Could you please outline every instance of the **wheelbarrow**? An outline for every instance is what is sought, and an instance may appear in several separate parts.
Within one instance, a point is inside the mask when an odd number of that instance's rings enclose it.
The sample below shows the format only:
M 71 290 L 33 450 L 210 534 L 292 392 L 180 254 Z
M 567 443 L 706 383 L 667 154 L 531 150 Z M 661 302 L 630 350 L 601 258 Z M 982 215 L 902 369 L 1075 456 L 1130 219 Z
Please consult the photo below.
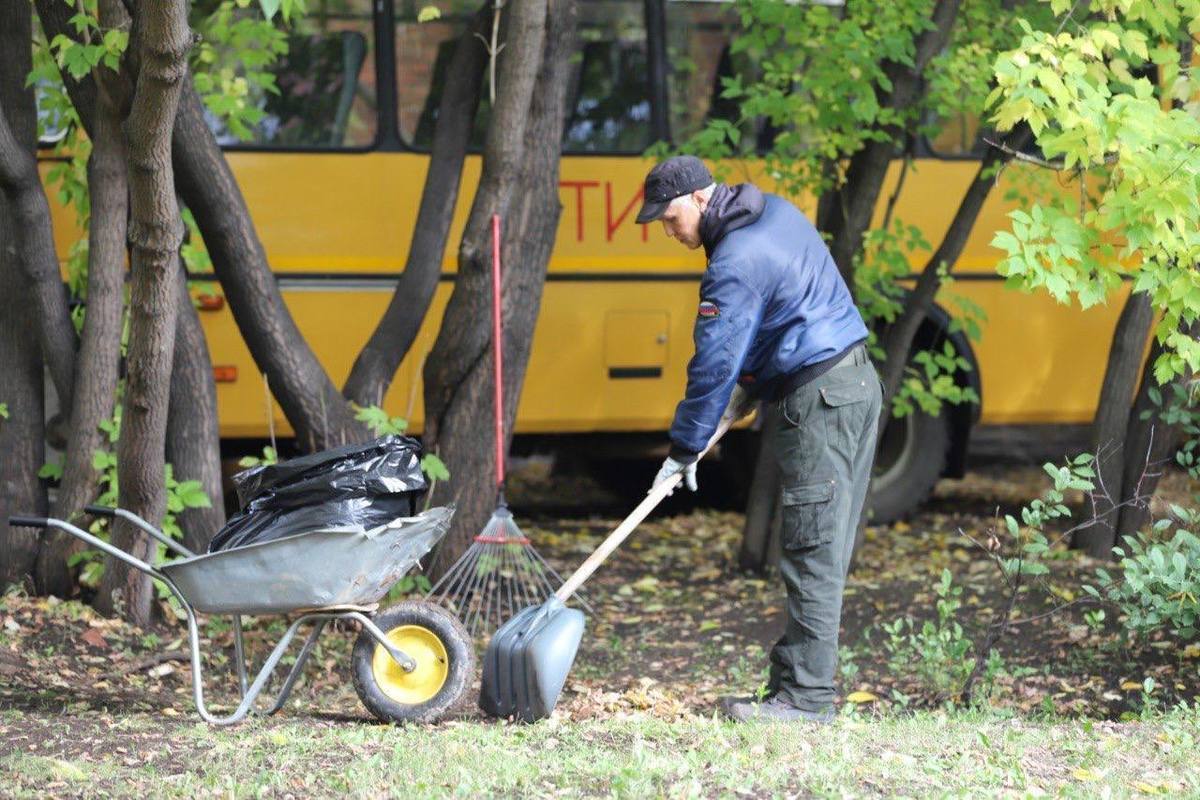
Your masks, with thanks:
M 126 520 L 159 542 L 178 558 L 154 566 L 64 520 L 27 516 L 10 516 L 9 525 L 61 530 L 164 583 L 181 603 L 187 617 L 194 701 L 201 718 L 214 725 L 237 724 L 250 713 L 273 714 L 283 707 L 324 629 L 331 620 L 352 619 L 362 626 L 351 656 L 354 686 L 363 703 L 380 721 L 433 722 L 455 708 L 474 679 L 475 657 L 469 636 L 457 619 L 443 608 L 424 602 L 401 602 L 377 614 L 378 601 L 447 532 L 453 508 L 435 508 L 413 517 L 400 518 L 370 530 L 318 530 L 197 556 L 140 517 L 125 509 L 87 506 L 88 514 Z M 214 715 L 205 705 L 197 612 L 232 616 L 240 703 L 229 716 Z M 248 682 L 242 627 L 243 615 L 296 615 L 252 681 Z M 255 704 L 302 625 L 313 626 L 273 702 L 264 711 Z

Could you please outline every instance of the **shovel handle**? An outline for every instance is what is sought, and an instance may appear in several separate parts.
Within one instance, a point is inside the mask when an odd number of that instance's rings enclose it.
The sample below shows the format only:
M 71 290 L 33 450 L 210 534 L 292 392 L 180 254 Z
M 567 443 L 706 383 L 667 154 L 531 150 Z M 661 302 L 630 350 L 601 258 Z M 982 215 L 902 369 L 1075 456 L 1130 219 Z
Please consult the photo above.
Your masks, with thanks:
M 564 603 L 595 571 L 667 495 L 671 493 L 683 479 L 682 471 L 672 475 L 653 488 L 642 501 L 601 544 L 575 572 L 568 578 L 555 594 L 558 600 Z M 723 436 L 736 420 L 724 417 L 704 450 L 698 455 L 697 460 L 701 459 Z

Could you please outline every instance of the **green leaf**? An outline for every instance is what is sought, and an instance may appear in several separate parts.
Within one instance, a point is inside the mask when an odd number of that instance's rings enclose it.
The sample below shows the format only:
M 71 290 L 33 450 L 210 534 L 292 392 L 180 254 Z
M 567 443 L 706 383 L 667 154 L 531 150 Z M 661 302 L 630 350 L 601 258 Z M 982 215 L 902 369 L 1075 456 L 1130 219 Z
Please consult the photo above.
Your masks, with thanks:
M 417 16 L 418 23 L 423 23 L 439 19 L 441 18 L 441 13 L 439 8 L 433 5 L 429 5 L 420 9 Z
M 446 480 L 450 478 L 450 473 L 446 466 L 438 456 L 433 454 L 427 454 L 422 459 L 420 465 L 423 472 L 433 480 Z
M 48 462 L 41 467 L 37 474 L 39 478 L 46 479 L 61 480 L 63 472 L 64 464 L 62 460 Z
M 269 20 L 273 19 L 276 13 L 278 12 L 281 5 L 281 0 L 259 0 L 264 16 Z
M 176 494 L 185 508 L 211 508 L 211 502 L 201 483 L 196 480 L 188 480 L 179 483 L 176 489 Z

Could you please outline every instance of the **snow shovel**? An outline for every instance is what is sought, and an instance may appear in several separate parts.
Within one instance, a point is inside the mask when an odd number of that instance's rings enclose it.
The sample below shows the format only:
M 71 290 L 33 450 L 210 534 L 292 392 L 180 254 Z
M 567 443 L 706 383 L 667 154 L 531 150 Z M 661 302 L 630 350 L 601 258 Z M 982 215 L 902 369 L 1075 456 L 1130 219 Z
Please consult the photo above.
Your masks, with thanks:
M 584 614 L 577 609 L 566 608 L 565 603 L 572 595 L 649 514 L 682 480 L 682 473 L 677 473 L 655 487 L 587 559 L 545 603 L 524 609 L 496 631 L 489 644 L 484 659 L 480 704 L 484 712 L 495 717 L 513 717 L 524 722 L 533 722 L 549 717 L 556 704 L 577 652 L 584 628 Z M 735 420 L 724 419 L 699 457 L 703 457 L 722 437 Z

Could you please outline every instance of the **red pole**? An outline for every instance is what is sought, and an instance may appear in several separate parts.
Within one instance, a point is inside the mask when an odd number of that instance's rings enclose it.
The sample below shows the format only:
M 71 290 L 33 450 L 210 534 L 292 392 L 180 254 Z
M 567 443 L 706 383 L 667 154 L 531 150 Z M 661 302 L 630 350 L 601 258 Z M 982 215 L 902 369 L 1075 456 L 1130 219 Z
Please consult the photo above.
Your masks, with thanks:
M 498 214 L 492 214 L 492 238 L 493 252 L 492 267 L 493 289 L 493 344 L 495 379 L 495 397 L 494 401 L 495 417 L 495 441 L 498 488 L 502 489 L 504 481 L 504 438 L 502 397 L 503 389 L 502 349 L 500 251 L 501 246 L 500 225 L 500 218 Z

